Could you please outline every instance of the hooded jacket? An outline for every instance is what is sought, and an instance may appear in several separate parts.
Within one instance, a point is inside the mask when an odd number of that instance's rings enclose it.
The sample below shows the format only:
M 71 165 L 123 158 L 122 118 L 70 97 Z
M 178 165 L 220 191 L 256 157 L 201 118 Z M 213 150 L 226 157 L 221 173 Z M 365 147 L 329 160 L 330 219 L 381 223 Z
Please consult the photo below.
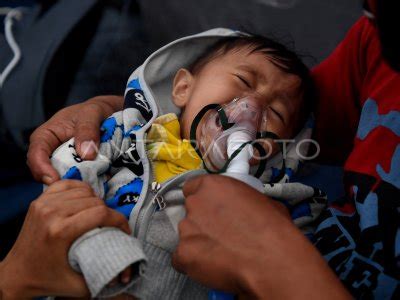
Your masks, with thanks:
M 106 204 L 121 212 L 129 219 L 132 235 L 128 235 L 116 229 L 106 228 L 92 230 L 75 241 L 69 251 L 69 260 L 73 268 L 83 273 L 93 297 L 106 297 L 115 295 L 125 291 L 139 298 L 148 299 L 207 299 L 207 289 L 174 270 L 171 265 L 171 255 L 178 243 L 178 224 L 185 214 L 182 186 L 187 179 L 206 173 L 205 169 L 190 171 L 177 176 L 161 184 L 154 181 L 152 164 L 146 153 L 146 133 L 155 119 L 162 114 L 173 113 L 179 115 L 180 111 L 172 102 L 171 95 L 173 78 L 178 69 L 187 68 L 214 43 L 225 37 L 243 35 L 241 32 L 219 28 L 179 39 L 163 47 L 151 55 L 129 78 L 125 92 L 125 105 L 123 111 L 117 112 L 103 122 L 101 140 L 98 157 L 93 161 L 83 161 L 76 153 L 73 139 L 59 147 L 52 156 L 52 163 L 63 178 L 83 180 L 89 182 L 97 195 L 105 200 Z M 310 121 L 287 148 L 285 164 L 281 152 L 270 159 L 261 178 L 264 183 L 279 181 L 283 184 L 265 185 L 265 194 L 284 201 L 289 206 L 311 198 L 313 203 L 307 202 L 307 213 L 298 215 L 296 219 L 297 225 L 302 225 L 315 218 L 325 205 L 325 195 L 318 190 L 304 185 L 287 183 L 292 173 L 296 171 L 299 160 L 296 149 L 302 139 L 311 137 L 311 124 Z M 137 272 L 129 284 L 110 287 L 106 285 L 129 265 L 135 265 Z M 283 165 L 286 173 L 278 178 Z

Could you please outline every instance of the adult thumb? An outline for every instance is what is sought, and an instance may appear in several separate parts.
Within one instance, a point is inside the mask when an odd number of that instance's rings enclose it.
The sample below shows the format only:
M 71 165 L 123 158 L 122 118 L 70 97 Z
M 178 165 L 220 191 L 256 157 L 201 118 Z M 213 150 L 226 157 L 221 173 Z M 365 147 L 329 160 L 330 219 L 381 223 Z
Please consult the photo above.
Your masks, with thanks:
M 89 106 L 82 110 L 77 119 L 77 121 L 74 134 L 76 150 L 79 156 L 86 160 L 92 160 L 96 158 L 98 151 L 100 136 L 100 127 L 104 117 L 103 114 L 94 108 Z

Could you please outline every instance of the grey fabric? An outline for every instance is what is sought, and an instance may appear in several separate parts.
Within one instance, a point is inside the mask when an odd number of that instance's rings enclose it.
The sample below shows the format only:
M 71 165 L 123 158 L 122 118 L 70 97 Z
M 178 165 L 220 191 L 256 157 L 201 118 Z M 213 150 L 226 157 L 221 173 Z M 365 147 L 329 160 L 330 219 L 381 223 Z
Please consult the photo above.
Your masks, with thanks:
M 185 202 L 181 188 L 183 183 L 188 179 L 205 173 L 205 170 L 194 170 L 175 177 L 163 185 L 159 192 L 150 196 L 148 203 L 149 205 L 142 208 L 142 210 L 150 211 L 150 214 L 146 214 L 139 225 L 139 231 L 138 236 L 143 242 L 143 248 L 148 260 L 143 276 L 128 289 L 128 293 L 141 299 L 208 299 L 208 288 L 204 287 L 193 281 L 185 275 L 178 272 L 172 267 L 171 262 L 172 253 L 176 248 L 179 239 L 177 225 L 185 217 L 184 200 Z M 165 210 L 156 209 L 157 205 L 151 200 L 155 197 L 162 197 L 166 204 Z
M 92 297 L 109 297 L 119 294 L 129 288 L 137 279 L 141 273 L 146 261 L 146 257 L 143 251 L 141 243 L 139 240 L 113 228 L 104 228 L 100 229 L 95 229 L 87 233 L 74 242 L 69 251 L 69 261 L 72 267 L 83 274 Z M 112 287 L 105 286 L 113 279 L 117 277 L 119 273 L 132 264 L 135 271 L 130 282 L 126 285 L 119 283 Z
M 156 246 L 150 243 L 144 242 L 144 250 L 149 259 L 148 263 L 143 276 L 128 289 L 128 293 L 142 299 L 150 300 L 169 299 L 208 299 L 208 289 L 195 283 L 185 275 L 178 272 L 172 268 L 171 261 L 171 252 Z
M 266 184 L 265 187 L 264 193 L 269 196 L 276 199 L 284 199 L 294 205 L 304 200 L 313 196 L 315 191 L 313 187 L 309 186 L 299 183 L 289 183 L 285 184 Z
M 264 184 L 264 194 L 272 198 L 285 204 L 289 209 L 292 214 L 292 218 L 295 225 L 305 234 L 313 233 L 314 231 L 313 222 L 320 216 L 322 212 L 327 206 L 328 201 L 326 193 L 316 188 L 296 182 L 291 183 Z
M 324 209 L 328 206 L 327 205 L 326 203 L 313 203 L 315 204 L 310 204 L 311 213 L 308 215 L 297 218 L 293 221 L 295 225 L 299 228 L 303 230 L 304 233 L 310 232 L 314 232 L 315 229 L 313 225 L 313 222 L 319 218 Z
M 176 231 L 171 219 L 167 214 L 166 211 L 167 210 L 173 209 L 168 207 L 166 210 L 160 211 L 154 214 L 148 229 L 146 237 L 146 242 L 150 243 L 168 251 L 171 252 L 175 249 L 179 241 L 178 232 Z M 176 220 L 177 224 L 180 220 Z
M 209 290 L 208 288 L 200 284 L 189 278 L 188 278 L 181 292 L 180 298 L 179 299 L 185 300 L 189 299 L 191 300 L 210 299 L 208 296 Z

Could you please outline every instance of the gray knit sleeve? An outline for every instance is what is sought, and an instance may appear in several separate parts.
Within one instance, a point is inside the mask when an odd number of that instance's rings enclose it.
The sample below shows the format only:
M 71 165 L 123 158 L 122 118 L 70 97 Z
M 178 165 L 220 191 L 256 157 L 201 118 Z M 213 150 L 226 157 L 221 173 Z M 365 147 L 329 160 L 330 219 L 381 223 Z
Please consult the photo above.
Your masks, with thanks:
M 147 260 L 142 248 L 141 242 L 137 239 L 117 229 L 108 227 L 106 228 L 100 228 L 92 230 L 85 234 L 75 241 L 69 250 L 68 256 L 70 265 L 77 271 L 82 273 L 86 281 L 92 297 L 110 297 L 121 293 L 130 287 L 142 274 L 144 266 Z M 110 281 L 115 278 L 125 269 L 130 266 L 133 266 L 134 271 L 128 284 L 123 284 L 119 282 L 111 287 L 107 286 Z

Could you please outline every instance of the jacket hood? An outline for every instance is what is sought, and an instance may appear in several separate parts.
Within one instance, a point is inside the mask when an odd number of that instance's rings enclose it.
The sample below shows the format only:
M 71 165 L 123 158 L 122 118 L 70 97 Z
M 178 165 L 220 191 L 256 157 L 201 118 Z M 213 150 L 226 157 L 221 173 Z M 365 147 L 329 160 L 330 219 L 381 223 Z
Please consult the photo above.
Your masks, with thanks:
M 151 107 L 153 117 L 167 113 L 175 113 L 179 115 L 180 111 L 173 103 L 171 98 L 172 84 L 176 72 L 181 68 L 187 68 L 209 47 L 225 37 L 242 35 L 242 32 L 221 28 L 217 28 L 194 35 L 181 38 L 170 43 L 164 46 L 149 56 L 144 63 L 133 72 L 129 78 L 125 96 L 132 89 L 138 88 L 143 91 L 150 107 Z
M 162 47 L 149 56 L 144 63 L 133 72 L 128 80 L 125 92 L 125 108 L 132 107 L 138 109 L 143 117 L 142 122 L 142 126 L 146 129 L 151 125 L 155 118 L 163 114 L 170 113 L 174 113 L 180 116 L 180 110 L 173 102 L 171 97 L 173 80 L 176 73 L 180 68 L 189 68 L 193 62 L 211 46 L 220 40 L 227 37 L 248 35 L 242 32 L 223 28 L 216 28 L 197 34 L 178 39 Z M 265 182 L 274 181 L 274 178 L 280 177 L 280 182 L 288 180 L 293 172 L 297 170 L 300 158 L 298 154 L 299 150 L 298 143 L 305 139 L 310 138 L 312 129 L 312 121 L 309 120 L 302 131 L 289 143 L 287 144 L 285 162 L 281 153 L 277 154 L 269 160 L 265 171 L 261 179 Z M 307 146 L 303 143 L 301 153 L 306 153 Z M 285 170 L 285 176 L 279 176 L 280 170 Z

